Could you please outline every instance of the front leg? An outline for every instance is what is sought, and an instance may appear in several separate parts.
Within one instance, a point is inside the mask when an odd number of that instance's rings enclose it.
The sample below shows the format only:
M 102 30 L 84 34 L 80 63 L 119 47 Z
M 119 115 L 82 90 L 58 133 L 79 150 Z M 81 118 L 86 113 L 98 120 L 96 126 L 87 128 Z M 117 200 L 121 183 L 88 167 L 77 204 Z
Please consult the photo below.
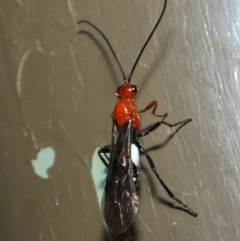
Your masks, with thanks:
M 152 113 L 150 113 L 157 117 L 163 117 L 164 120 L 166 118 L 168 114 L 166 113 L 162 115 L 159 115 L 155 114 L 158 104 L 158 102 L 154 100 L 154 101 L 151 102 L 147 107 L 142 110 L 139 110 L 138 113 L 143 113 L 152 108 L 153 108 Z

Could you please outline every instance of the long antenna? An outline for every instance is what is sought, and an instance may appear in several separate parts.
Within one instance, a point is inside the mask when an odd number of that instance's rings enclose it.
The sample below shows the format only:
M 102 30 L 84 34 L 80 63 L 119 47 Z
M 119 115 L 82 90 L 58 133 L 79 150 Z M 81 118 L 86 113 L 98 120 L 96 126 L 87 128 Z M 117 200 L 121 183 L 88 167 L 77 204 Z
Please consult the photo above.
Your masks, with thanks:
M 77 24 L 84 23 L 85 23 L 91 26 L 103 37 L 110 49 L 118 65 L 123 77 L 123 81 L 126 82 L 126 77 L 125 72 L 124 72 L 121 64 L 118 58 L 109 41 L 102 31 L 100 29 L 90 22 L 86 20 L 81 20 L 77 22 Z M 79 34 L 82 31 L 78 31 Z
M 163 9 L 161 14 L 155 25 L 146 41 L 143 46 L 137 57 L 137 58 L 133 66 L 129 76 L 128 77 L 128 82 L 132 81 L 131 80 L 131 78 L 136 67 L 138 63 L 140 58 L 151 38 L 159 24 L 164 14 L 165 10 L 166 10 L 167 0 L 165 0 Z
M 81 20 L 77 22 L 77 24 L 84 23 L 88 24 L 89 25 L 95 29 L 104 39 L 109 47 L 117 63 L 121 73 L 122 74 L 124 83 L 127 81 L 128 83 L 130 82 L 134 71 L 139 61 L 139 60 L 143 53 L 146 47 L 150 40 L 157 28 L 165 12 L 167 3 L 167 0 L 165 0 L 164 3 L 163 9 L 160 16 L 157 21 L 149 36 L 145 42 L 136 59 L 129 76 L 127 80 L 126 75 L 118 58 L 109 41 L 103 32 L 97 27 L 92 23 L 86 20 Z M 78 31 L 79 34 L 82 31 Z

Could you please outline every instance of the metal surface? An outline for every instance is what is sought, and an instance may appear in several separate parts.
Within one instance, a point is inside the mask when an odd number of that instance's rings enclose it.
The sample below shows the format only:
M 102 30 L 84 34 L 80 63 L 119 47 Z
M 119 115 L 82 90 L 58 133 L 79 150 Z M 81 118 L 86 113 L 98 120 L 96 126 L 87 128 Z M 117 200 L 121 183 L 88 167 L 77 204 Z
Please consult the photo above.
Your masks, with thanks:
M 107 236 L 103 223 L 91 174 L 91 159 L 96 147 L 110 143 L 111 120 L 110 116 L 116 100 L 113 93 L 122 82 L 121 75 L 105 43 L 98 34 L 87 26 L 77 26 L 76 22 L 81 19 L 86 19 L 96 24 L 108 37 L 128 73 L 139 50 L 147 37 L 161 10 L 163 2 L 154 0 L 148 1 L 97 1 L 89 0 L 45 1 L 3 0 L 0 4 L 1 23 L 0 50 L 1 71 L 0 92 L 1 97 L 0 108 L 0 191 L 1 217 L 0 240 L 17 241 L 47 240 L 52 241 L 106 240 Z M 218 1 L 170 0 L 164 18 L 143 55 L 131 81 L 139 87 L 137 102 L 140 110 L 155 98 L 159 102 L 159 113 L 169 112 L 168 122 L 175 122 L 191 116 L 195 119 L 186 126 L 164 147 L 150 152 L 159 172 L 172 190 L 192 208 L 200 214 L 196 219 L 171 206 L 172 200 L 168 197 L 151 172 L 146 161 L 142 161 L 140 200 L 140 209 L 133 226 L 135 241 L 146 240 L 200 240 L 198 241 L 240 240 L 239 227 L 240 199 L 239 123 L 240 104 L 239 97 L 239 67 L 240 49 L 239 32 L 240 10 L 239 1 Z M 33 161 L 43 157 L 44 147 L 51 147 L 55 154 L 47 174 L 49 178 L 37 175 L 34 171 Z M 172 131 L 166 127 L 162 127 L 144 139 L 143 145 L 148 148 L 161 144 Z M 142 127 L 156 121 L 156 117 L 147 113 L 142 116 Z M 80 29 L 84 31 L 80 34 L 75 33 Z

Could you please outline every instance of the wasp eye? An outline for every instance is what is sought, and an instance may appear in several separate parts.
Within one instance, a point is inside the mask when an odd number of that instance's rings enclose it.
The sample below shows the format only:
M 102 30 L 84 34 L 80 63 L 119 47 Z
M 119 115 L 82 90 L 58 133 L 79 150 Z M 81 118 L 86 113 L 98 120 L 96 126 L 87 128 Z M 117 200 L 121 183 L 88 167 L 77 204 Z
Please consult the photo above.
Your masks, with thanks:
M 121 85 L 119 88 L 118 86 L 117 93 L 121 92 L 120 91 Z
M 131 89 L 132 89 L 133 92 L 137 93 L 138 91 L 138 87 L 136 85 L 132 85 Z

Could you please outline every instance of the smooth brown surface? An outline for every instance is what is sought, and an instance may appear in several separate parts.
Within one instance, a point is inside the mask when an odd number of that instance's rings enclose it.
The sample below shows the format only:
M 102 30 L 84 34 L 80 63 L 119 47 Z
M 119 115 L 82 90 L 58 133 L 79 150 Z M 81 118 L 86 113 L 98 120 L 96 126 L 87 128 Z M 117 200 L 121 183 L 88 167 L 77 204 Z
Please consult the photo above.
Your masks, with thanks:
M 76 22 L 81 19 L 86 19 L 96 24 L 108 37 L 119 57 L 126 72 L 129 72 L 140 49 L 161 12 L 163 1 L 109 1 L 77 0 L 57 1 L 51 0 L 47 1 L 3 0 L 0 4 L 1 23 L 0 50 L 0 93 L 1 97 L 0 110 L 0 207 L 1 213 L 0 240 L 15 241 L 24 240 L 55 241 L 106 240 L 106 234 L 102 220 L 90 172 L 92 155 L 96 147 L 110 143 L 111 114 L 115 101 L 114 92 L 122 82 L 122 77 L 107 46 L 101 37 L 92 29 L 85 25 L 77 26 Z M 172 208 L 173 201 L 169 198 L 150 171 L 147 162 L 142 158 L 143 171 L 141 172 L 140 209 L 134 223 L 134 241 L 180 240 L 202 241 L 239 240 L 240 186 L 239 133 L 240 117 L 239 84 L 240 32 L 239 1 L 179 0 L 171 0 L 168 4 L 165 16 L 140 61 L 132 80 L 140 89 L 137 101 L 140 110 L 154 99 L 159 100 L 158 113 L 169 113 L 168 121 L 173 123 L 191 116 L 195 119 L 184 128 L 163 148 L 149 152 L 162 176 L 177 197 L 184 200 L 191 208 L 200 214 L 196 219 L 176 208 Z M 53 167 L 49 169 L 49 179 L 42 179 L 34 173 L 31 160 L 35 159 L 40 148 L 50 146 L 56 151 L 56 159 Z M 143 140 L 143 145 L 148 148 L 162 143 L 172 131 L 165 127 L 161 127 Z M 142 127 L 155 122 L 156 118 L 147 113 L 142 115 Z M 77 34 L 77 30 L 83 30 L 82 34 Z

